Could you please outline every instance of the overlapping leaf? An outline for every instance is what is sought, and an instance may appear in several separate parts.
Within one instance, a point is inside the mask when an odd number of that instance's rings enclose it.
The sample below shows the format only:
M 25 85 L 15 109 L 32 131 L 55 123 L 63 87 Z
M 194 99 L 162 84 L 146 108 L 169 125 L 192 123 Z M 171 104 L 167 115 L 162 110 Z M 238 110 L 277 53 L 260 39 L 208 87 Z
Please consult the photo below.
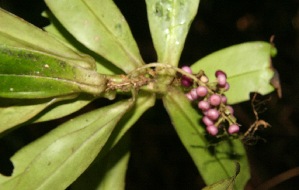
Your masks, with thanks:
M 84 92 L 98 95 L 105 89 L 106 81 L 106 77 L 97 73 L 95 70 L 88 69 L 57 59 L 56 58 L 43 53 L 10 46 L 0 46 L 0 78 L 1 82 L 0 89 L 0 97 L 11 98 L 28 98 L 32 99 L 37 98 L 45 98 L 62 96 Z
M 19 18 L 12 14 L 1 9 L 0 10 L 0 44 L 3 45 L 13 46 L 30 50 L 32 50 L 46 54 L 75 65 L 86 68 L 95 69 L 95 62 L 90 56 L 76 52 L 68 47 L 63 43 L 47 33 L 20 18 Z
M 261 94 L 266 94 L 274 90 L 274 88 L 270 83 L 271 78 L 273 77 L 274 73 L 273 69 L 271 65 L 271 56 L 275 52 L 275 48 L 271 44 L 264 42 L 249 42 L 229 47 L 213 53 L 201 59 L 191 66 L 193 72 L 197 72 L 200 70 L 204 71 L 211 81 L 215 81 L 215 77 L 214 75 L 216 70 L 223 70 L 227 74 L 228 80 L 230 84 L 230 90 L 226 94 L 228 98 L 228 102 L 231 104 L 240 102 L 248 100 L 250 92 L 258 92 Z
M 158 57 L 158 62 L 167 63 L 177 67 L 180 57 L 190 25 L 196 14 L 199 2 L 199 0 L 186 1 L 182 0 L 146 0 L 147 8 L 147 12 L 151 34 L 153 41 Z
M 35 141 L 19 151 L 11 158 L 15 168 L 12 176 L 8 177 L 0 176 L 0 189 L 7 190 L 13 189 L 17 190 L 46 189 L 64 189 L 74 181 L 90 164 L 100 151 L 105 144 L 115 126 L 125 112 L 132 106 L 133 100 L 129 100 L 116 103 L 112 105 L 84 114 L 61 125 L 43 137 Z
M 205 137 L 205 129 L 200 123 L 201 115 L 195 110 L 182 92 L 174 89 L 169 89 L 169 93 L 163 98 L 163 103 L 180 138 L 193 160 L 205 182 L 209 185 L 216 182 L 229 177 L 233 173 L 232 170 L 234 163 L 233 159 L 240 163 L 242 169 L 236 181 L 235 185 L 236 189 L 243 189 L 250 176 L 246 154 L 246 153 L 242 144 L 238 139 L 234 140 L 224 141 L 218 144 L 215 147 L 208 143 Z
M 129 72 L 142 65 L 143 62 L 135 41 L 124 18 L 112 0 L 91 1 L 85 0 L 45 0 L 48 6 L 55 16 L 74 37 L 88 48 L 98 54 L 110 61 L 125 72 Z

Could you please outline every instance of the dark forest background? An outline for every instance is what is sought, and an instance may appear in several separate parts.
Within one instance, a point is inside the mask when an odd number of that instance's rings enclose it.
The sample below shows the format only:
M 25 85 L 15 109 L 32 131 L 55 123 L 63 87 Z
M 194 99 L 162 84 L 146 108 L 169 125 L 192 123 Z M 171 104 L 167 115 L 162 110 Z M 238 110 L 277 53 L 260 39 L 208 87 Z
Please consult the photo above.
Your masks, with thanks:
M 255 189 L 263 184 L 265 189 L 268 181 L 272 185 L 279 183 L 272 190 L 299 190 L 299 174 L 298 170 L 299 164 L 299 24 L 299 1 L 293 0 L 201 0 L 198 13 L 191 27 L 181 59 L 181 64 L 191 64 L 207 54 L 225 47 L 243 42 L 260 40 L 269 41 L 271 36 L 275 36 L 274 43 L 279 53 L 273 60 L 273 64 L 280 75 L 283 96 L 280 100 L 275 92 L 259 99 L 264 102 L 263 108 L 264 112 L 260 113 L 260 118 L 270 123 L 272 127 L 259 130 L 257 134 L 260 138 L 254 139 L 254 143 L 246 145 L 249 158 L 252 177 L 246 189 Z M 202 181 L 190 158 L 178 138 L 161 103 L 157 101 L 156 109 L 149 110 L 132 129 L 132 151 L 127 178 L 127 190 L 149 189 L 178 190 L 184 189 L 193 190 L 203 187 Z M 127 19 L 145 61 L 150 62 L 155 61 L 156 57 L 151 40 L 146 15 L 146 9 L 144 0 L 114 0 Z M 47 26 L 48 21 L 40 16 L 42 11 L 47 9 L 42 0 L 0 0 L 0 7 L 12 12 L 39 27 Z M 28 126 L 16 130 L 0 140 L 0 155 L 4 153 L 0 163 L 5 163 L 5 158 L 11 156 L 20 143 L 26 144 L 44 133 L 44 129 Z M 249 101 L 234 106 L 237 116 L 245 131 L 255 119 Z M 282 174 L 286 179 L 281 182 L 280 178 L 274 177 Z M 53 123 L 46 130 L 51 130 Z

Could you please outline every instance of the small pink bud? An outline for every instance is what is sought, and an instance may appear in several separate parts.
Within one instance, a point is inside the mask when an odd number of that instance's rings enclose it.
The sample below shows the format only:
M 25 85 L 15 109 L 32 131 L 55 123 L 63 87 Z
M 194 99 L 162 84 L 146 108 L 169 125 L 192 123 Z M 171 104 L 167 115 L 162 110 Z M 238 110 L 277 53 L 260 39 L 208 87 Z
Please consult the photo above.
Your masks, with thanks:
M 192 84 L 192 82 L 189 78 L 183 77 L 181 79 L 181 84 L 186 87 L 190 87 Z
M 216 126 L 212 125 L 208 126 L 206 127 L 208 128 L 206 128 L 209 134 L 213 136 L 217 135 L 218 131 L 218 128 Z
M 227 102 L 227 97 L 224 95 L 222 95 L 221 98 L 221 102 L 224 104 L 228 103 Z
M 218 77 L 220 75 L 224 75 L 226 78 L 226 73 L 225 72 L 221 70 L 217 70 L 215 73 L 215 76 Z
M 224 90 L 227 91 L 231 88 L 230 87 L 229 83 L 226 83 L 224 87 Z
M 221 102 L 221 96 L 217 94 L 214 94 L 210 96 L 209 100 L 210 104 L 214 106 L 218 106 Z
M 191 101 L 193 101 L 193 99 L 190 93 L 186 93 L 185 96 Z
M 208 91 L 206 87 L 202 86 L 198 86 L 200 87 L 197 87 L 196 91 L 199 97 L 203 97 L 207 95 Z
M 234 113 L 234 111 L 233 107 L 232 107 L 228 105 L 226 107 L 227 111 L 228 110 L 231 115 L 235 114 Z
M 233 124 L 229 126 L 228 130 L 229 134 L 233 134 L 239 132 L 239 126 L 235 124 Z

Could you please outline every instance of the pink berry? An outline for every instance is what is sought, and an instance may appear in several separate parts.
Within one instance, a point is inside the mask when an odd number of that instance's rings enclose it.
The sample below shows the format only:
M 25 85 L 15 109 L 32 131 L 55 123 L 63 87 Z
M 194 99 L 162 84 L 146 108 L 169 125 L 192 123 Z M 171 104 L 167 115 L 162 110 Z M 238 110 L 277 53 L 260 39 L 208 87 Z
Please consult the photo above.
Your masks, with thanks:
M 210 109 L 208 110 L 206 115 L 212 120 L 217 120 L 219 116 L 220 115 L 218 110 L 214 109 Z
M 228 103 L 227 102 L 227 97 L 224 95 L 222 95 L 221 98 L 221 102 L 224 104 Z
M 205 115 L 202 119 L 202 122 L 207 126 L 214 125 L 214 122 L 206 116 Z
M 182 77 L 181 82 L 182 85 L 186 87 L 190 87 L 192 85 L 192 81 L 188 78 L 186 77 Z
M 226 83 L 224 87 L 224 90 L 227 91 L 231 88 L 230 87 L 229 83 Z
M 202 110 L 202 111 L 206 111 L 206 110 L 210 109 L 210 105 L 209 102 L 208 102 L 204 100 L 200 101 L 198 103 L 198 108 Z
M 196 89 L 192 89 L 189 93 L 191 94 L 193 100 L 194 100 L 198 99 L 198 95 L 197 94 Z
M 193 101 L 193 99 L 190 93 L 186 93 L 185 96 L 191 101 Z
M 228 130 L 229 134 L 233 134 L 239 132 L 239 126 L 235 124 L 233 124 L 229 126 Z
M 217 70 L 215 73 L 215 76 L 218 77 L 220 75 L 224 75 L 226 78 L 226 73 L 225 72 L 221 70 Z
M 206 87 L 202 86 L 198 86 L 200 87 L 197 87 L 196 91 L 199 97 L 203 97 L 207 95 L 208 91 Z
M 217 78 L 218 84 L 220 87 L 224 87 L 226 85 L 227 81 L 226 82 L 227 77 L 225 73 L 223 71 L 219 70 L 215 72 L 215 74 Z
M 190 67 L 188 66 L 182 66 L 182 68 L 181 69 L 190 74 L 192 74 L 192 71 Z
M 206 128 L 209 134 L 213 136 L 217 135 L 218 131 L 218 128 L 216 126 L 212 125 L 208 126 L 206 127 L 208 128 Z
M 230 106 L 228 106 L 230 105 L 226 106 L 226 108 L 232 116 L 234 113 L 234 109 Z
M 221 96 L 217 94 L 214 94 L 210 96 L 209 101 L 211 105 L 216 106 L 220 105 L 221 101 Z

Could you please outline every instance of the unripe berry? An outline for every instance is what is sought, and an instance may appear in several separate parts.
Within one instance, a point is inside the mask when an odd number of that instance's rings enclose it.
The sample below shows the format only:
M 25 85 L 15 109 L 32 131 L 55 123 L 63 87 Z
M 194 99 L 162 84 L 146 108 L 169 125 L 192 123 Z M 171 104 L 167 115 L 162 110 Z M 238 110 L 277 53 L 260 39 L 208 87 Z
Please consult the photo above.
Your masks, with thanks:
M 206 128 L 209 134 L 213 136 L 217 135 L 218 131 L 218 128 L 216 126 L 212 125 L 208 126 L 206 127 L 208 128 Z
M 217 120 L 219 116 L 220 115 L 218 110 L 214 109 L 209 109 L 206 114 L 206 116 L 207 116 L 212 120 Z
M 204 100 L 200 101 L 198 103 L 198 108 L 202 110 L 203 111 L 209 110 L 210 109 L 210 105 L 209 102 L 208 102 Z
M 233 134 L 239 132 L 239 126 L 235 124 L 233 124 L 229 126 L 228 130 L 229 134 Z
M 197 87 L 196 91 L 198 96 L 201 97 L 202 97 L 206 96 L 208 92 L 207 88 L 203 86 L 198 86 L 200 87 Z
M 214 123 L 211 119 L 206 116 L 205 115 L 202 119 L 202 122 L 207 126 L 214 125 Z
M 211 105 L 216 106 L 220 105 L 221 101 L 221 96 L 217 94 L 214 94 L 210 96 L 209 101 Z
M 204 83 L 205 83 L 209 82 L 209 78 L 206 76 L 204 75 L 200 77 L 200 80 Z

